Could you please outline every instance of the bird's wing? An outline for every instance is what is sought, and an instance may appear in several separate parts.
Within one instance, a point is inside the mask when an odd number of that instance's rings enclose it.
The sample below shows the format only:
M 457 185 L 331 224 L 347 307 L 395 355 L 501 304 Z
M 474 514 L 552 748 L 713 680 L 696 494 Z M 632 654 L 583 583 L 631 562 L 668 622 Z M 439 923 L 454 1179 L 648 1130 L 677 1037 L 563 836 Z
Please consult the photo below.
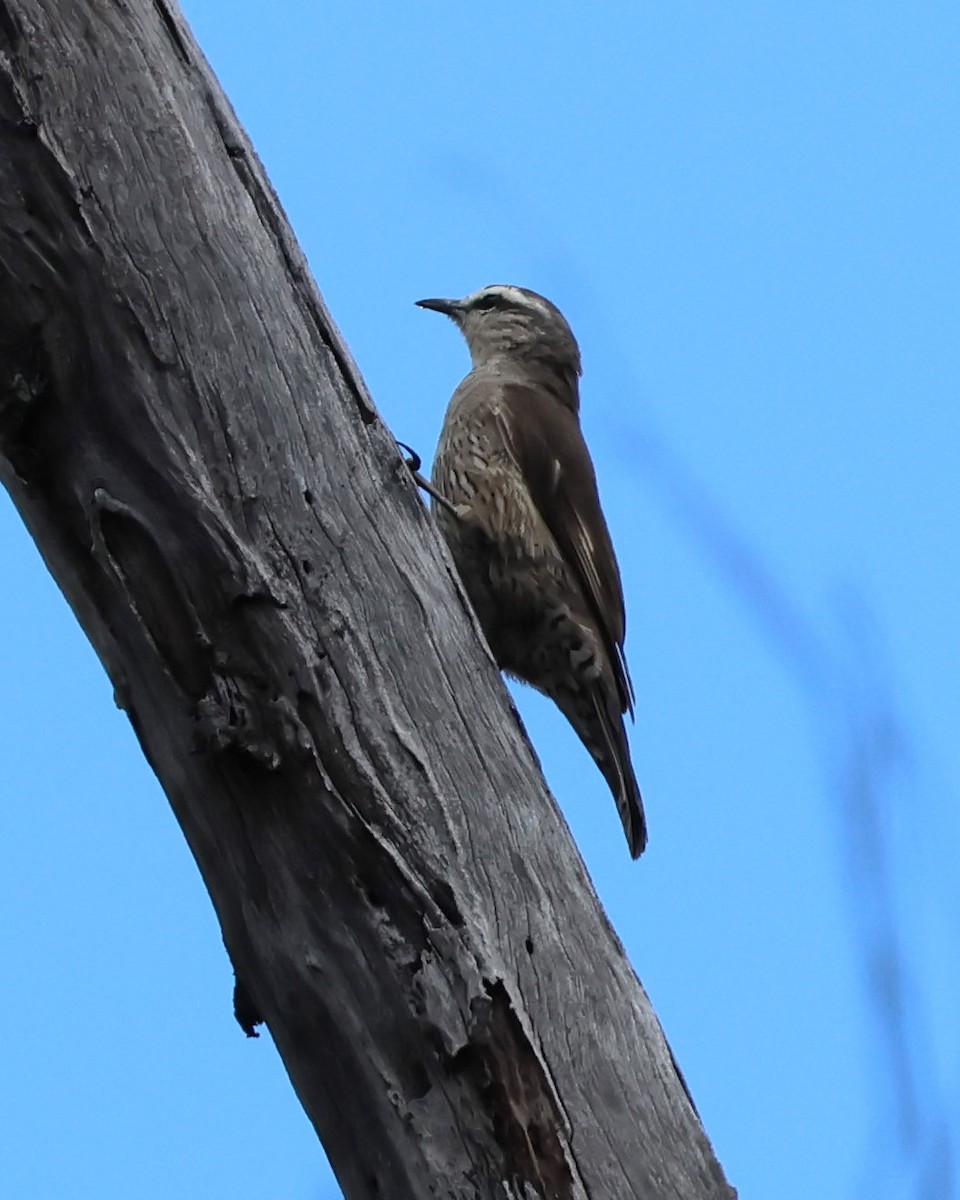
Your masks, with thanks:
M 503 401 L 497 415 L 505 446 L 519 468 L 539 512 L 575 576 L 606 647 L 623 710 L 633 713 L 634 694 L 624 654 L 625 616 L 621 579 L 610 536 L 601 508 L 593 466 L 575 413 L 543 389 L 520 383 L 502 384 Z

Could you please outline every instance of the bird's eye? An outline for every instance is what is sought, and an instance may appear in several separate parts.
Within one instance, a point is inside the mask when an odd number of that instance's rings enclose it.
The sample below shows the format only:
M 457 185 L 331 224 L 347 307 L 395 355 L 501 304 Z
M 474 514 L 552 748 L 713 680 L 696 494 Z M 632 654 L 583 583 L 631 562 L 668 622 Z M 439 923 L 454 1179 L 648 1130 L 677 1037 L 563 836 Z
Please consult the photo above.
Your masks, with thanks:
M 477 310 L 488 310 L 492 309 L 498 305 L 498 298 L 494 295 L 486 295 L 479 298 L 475 301 L 472 307 Z

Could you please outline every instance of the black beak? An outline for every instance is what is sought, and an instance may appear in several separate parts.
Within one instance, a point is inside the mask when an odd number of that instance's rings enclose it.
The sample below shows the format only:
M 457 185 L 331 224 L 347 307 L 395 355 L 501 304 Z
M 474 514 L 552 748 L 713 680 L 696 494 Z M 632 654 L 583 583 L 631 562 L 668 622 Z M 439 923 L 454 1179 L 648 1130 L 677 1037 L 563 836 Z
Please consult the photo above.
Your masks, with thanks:
M 451 299 L 431 298 L 419 300 L 415 302 L 419 307 L 441 313 L 455 319 L 459 314 L 461 308 L 460 301 Z

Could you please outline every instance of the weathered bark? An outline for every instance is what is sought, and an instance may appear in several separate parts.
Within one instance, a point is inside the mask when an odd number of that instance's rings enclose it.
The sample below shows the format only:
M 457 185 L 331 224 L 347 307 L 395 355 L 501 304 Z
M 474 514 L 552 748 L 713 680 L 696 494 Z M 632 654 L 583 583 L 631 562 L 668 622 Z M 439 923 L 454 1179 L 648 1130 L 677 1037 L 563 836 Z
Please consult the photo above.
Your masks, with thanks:
M 432 525 L 319 297 L 259 163 L 175 8 L 162 2 L 0 1 L 0 475 L 99 655 L 180 822 L 209 890 L 240 980 L 240 1017 L 263 1016 L 348 1197 L 730 1197 L 647 999 L 603 913 L 542 779 Z

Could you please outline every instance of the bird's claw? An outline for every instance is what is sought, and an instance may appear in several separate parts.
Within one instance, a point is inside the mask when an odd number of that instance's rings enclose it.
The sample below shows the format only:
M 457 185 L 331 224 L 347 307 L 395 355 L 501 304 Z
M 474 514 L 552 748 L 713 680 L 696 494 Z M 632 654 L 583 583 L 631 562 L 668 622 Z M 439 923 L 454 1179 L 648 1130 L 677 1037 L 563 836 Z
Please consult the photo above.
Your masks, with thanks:
M 415 475 L 419 473 L 422 463 L 421 457 L 410 447 L 401 441 L 397 441 L 397 445 L 404 451 L 406 455 L 403 460 L 406 467 Z
M 404 443 L 397 441 L 397 445 L 406 453 L 403 462 L 410 472 L 417 486 L 427 493 L 439 504 L 454 516 L 459 519 L 461 515 L 456 507 L 427 479 L 420 472 L 422 461 L 419 455 L 410 447 Z

